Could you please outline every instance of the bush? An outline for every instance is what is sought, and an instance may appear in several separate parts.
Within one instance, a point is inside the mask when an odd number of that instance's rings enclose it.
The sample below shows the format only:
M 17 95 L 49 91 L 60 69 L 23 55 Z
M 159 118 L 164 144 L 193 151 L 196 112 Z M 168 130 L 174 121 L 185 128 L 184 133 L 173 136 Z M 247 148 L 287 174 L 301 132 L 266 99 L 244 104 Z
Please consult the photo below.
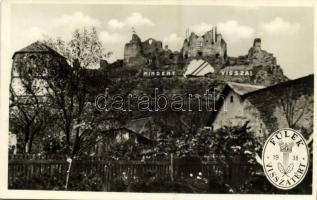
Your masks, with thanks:
M 28 178 L 25 174 L 19 173 L 13 178 L 9 181 L 9 189 L 22 189 L 43 190 L 64 190 L 65 182 L 65 180 L 61 175 L 51 176 L 48 174 L 44 174 L 40 176 Z
M 93 174 L 87 175 L 86 173 L 82 172 L 75 176 L 70 176 L 69 185 L 68 190 L 79 191 L 101 191 L 103 190 L 102 186 L 103 186 L 101 178 L 95 175 L 91 175 Z
M 13 178 L 9 181 L 9 189 L 18 189 L 41 190 L 65 190 L 66 176 L 65 174 L 56 174 L 54 177 L 49 174 L 42 174 L 39 178 L 39 176 L 35 177 L 27 178 L 25 174 L 20 173 Z M 68 190 L 79 191 L 101 191 L 103 190 L 102 186 L 102 182 L 101 178 L 94 175 L 86 175 L 85 173 L 81 173 L 77 175 L 71 175 L 69 181 Z

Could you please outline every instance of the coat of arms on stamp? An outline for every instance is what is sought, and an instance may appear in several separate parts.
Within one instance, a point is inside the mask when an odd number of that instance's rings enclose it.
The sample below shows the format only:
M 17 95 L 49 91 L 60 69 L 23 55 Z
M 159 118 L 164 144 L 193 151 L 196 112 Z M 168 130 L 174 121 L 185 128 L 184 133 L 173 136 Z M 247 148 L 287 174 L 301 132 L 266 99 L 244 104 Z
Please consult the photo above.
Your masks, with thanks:
M 309 163 L 309 159 L 308 148 L 305 139 L 299 132 L 289 128 L 285 128 L 277 131 L 272 134 L 267 140 L 264 146 L 262 154 L 263 164 L 264 171 L 268 180 L 276 187 L 280 189 L 287 190 L 291 189 L 297 186 L 304 178 L 307 172 L 308 167 Z

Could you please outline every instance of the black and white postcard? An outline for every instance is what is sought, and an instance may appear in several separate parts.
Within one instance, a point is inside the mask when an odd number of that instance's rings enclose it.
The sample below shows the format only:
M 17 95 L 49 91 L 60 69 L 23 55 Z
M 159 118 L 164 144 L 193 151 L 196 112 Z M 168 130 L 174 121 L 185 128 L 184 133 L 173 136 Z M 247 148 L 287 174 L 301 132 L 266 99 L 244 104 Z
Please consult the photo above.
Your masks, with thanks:
M 316 182 L 312 181 L 316 173 L 316 160 L 313 156 L 314 122 L 314 87 L 316 4 L 312 1 L 286 3 L 281 1 L 268 3 L 261 1 L 254 2 L 184 1 L 13 1 L 6 0 L 1 3 L 1 151 L 1 198 L 124 199 L 237 199 L 316 199 Z

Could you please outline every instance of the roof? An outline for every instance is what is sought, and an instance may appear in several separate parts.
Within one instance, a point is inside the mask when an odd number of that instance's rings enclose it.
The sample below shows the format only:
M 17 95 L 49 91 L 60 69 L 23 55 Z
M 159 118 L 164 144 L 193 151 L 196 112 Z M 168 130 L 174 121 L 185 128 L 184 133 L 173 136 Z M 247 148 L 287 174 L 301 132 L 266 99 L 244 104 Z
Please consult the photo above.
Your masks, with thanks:
M 130 120 L 126 125 L 125 128 L 126 128 L 136 133 L 142 134 L 141 133 L 146 130 L 146 124 L 148 123 L 152 123 L 152 118 L 150 117 L 146 117 L 142 118 Z
M 239 95 L 242 96 L 246 95 L 252 92 L 260 90 L 264 88 L 265 88 L 265 86 L 259 85 L 246 84 L 242 83 L 231 82 L 227 82 L 227 83 L 221 93 L 222 96 L 227 96 L 231 90 L 232 91 L 233 91 Z M 209 120 L 207 122 L 211 124 L 214 121 L 219 111 L 223 104 L 223 99 L 219 97 L 215 104 L 215 111 L 218 111 L 216 112 L 215 112 L 211 115 Z
M 263 93 L 269 90 L 274 90 L 282 88 L 286 88 L 290 87 L 295 86 L 299 87 L 303 92 L 309 88 L 305 88 L 305 87 L 310 86 L 314 87 L 314 74 L 311 74 L 306 76 L 291 80 L 280 83 L 270 86 L 266 87 L 262 89 L 253 91 L 246 94 L 245 93 L 245 97 L 250 97 L 256 95 L 260 93 Z
M 14 53 L 13 58 L 14 58 L 16 54 L 29 53 L 33 53 L 50 54 L 54 54 L 52 55 L 63 57 L 62 55 L 61 55 L 57 52 L 45 44 L 39 41 L 37 41 L 19 50 Z
M 240 95 L 244 95 L 257 90 L 265 88 L 265 86 L 259 85 L 246 84 L 233 82 L 228 82 L 227 85 L 235 92 Z
M 139 133 L 135 132 L 130 129 L 126 128 L 122 128 L 122 130 L 124 130 L 130 133 L 131 134 L 132 134 L 137 138 L 138 142 L 142 143 L 143 144 L 153 144 L 156 142 L 146 137 Z

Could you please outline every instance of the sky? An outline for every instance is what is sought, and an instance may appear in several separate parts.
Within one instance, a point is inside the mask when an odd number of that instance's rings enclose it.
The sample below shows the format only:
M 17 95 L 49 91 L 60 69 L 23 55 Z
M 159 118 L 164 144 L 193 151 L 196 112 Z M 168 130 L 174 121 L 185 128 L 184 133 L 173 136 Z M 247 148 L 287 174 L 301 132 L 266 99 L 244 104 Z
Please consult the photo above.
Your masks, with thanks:
M 304 76 L 313 73 L 314 55 L 314 10 L 310 7 L 245 7 L 215 6 L 149 5 L 107 5 L 33 4 L 13 4 L 11 12 L 11 41 L 12 53 L 45 36 L 54 37 L 60 37 L 65 40 L 69 40 L 74 29 L 93 26 L 97 28 L 99 36 L 106 50 L 114 52 L 109 62 L 123 58 L 124 44 L 131 40 L 132 26 L 143 41 L 149 38 L 163 41 L 163 46 L 168 45 L 171 50 L 179 51 L 186 36 L 186 28 L 200 35 L 211 29 L 211 27 L 217 25 L 218 31 L 227 43 L 227 51 L 229 56 L 246 55 L 253 42 L 254 38 L 262 38 L 262 49 L 274 54 L 278 63 L 284 71 L 285 75 L 292 79 Z

